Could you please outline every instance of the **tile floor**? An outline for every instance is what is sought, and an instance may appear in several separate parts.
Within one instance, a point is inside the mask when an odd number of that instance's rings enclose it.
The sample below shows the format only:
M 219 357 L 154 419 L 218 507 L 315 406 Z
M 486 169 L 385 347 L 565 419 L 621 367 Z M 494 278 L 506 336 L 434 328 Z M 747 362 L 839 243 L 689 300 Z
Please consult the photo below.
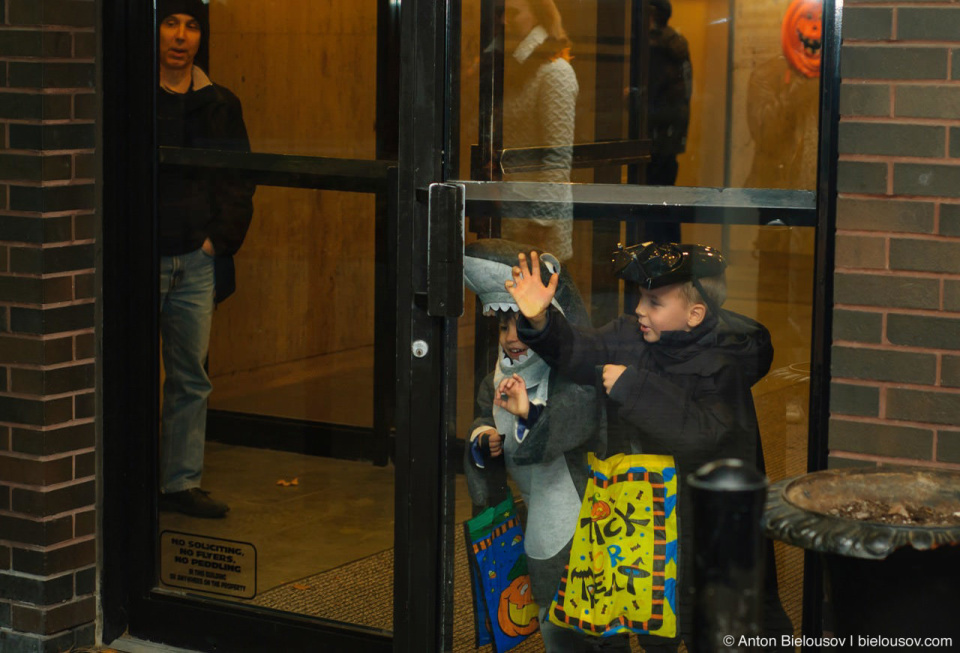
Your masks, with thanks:
M 365 557 L 393 546 L 394 510 L 394 467 L 376 467 L 366 462 L 349 461 L 213 443 L 208 443 L 203 486 L 232 507 L 226 518 L 213 520 L 195 518 L 175 513 L 161 513 L 159 531 L 173 531 L 246 543 L 257 549 L 257 593 Z M 471 504 L 461 475 L 456 493 L 458 521 L 469 517 Z M 283 486 L 276 482 L 297 480 L 297 485 Z

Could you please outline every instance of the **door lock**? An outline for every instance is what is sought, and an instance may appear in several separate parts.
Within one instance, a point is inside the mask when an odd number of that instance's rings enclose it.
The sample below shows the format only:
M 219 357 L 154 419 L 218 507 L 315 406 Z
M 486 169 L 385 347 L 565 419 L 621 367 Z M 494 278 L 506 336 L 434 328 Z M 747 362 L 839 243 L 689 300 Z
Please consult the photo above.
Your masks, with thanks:
M 429 351 L 429 347 L 427 343 L 423 340 L 417 340 L 413 342 L 411 347 L 414 357 L 419 358 L 424 358 Z

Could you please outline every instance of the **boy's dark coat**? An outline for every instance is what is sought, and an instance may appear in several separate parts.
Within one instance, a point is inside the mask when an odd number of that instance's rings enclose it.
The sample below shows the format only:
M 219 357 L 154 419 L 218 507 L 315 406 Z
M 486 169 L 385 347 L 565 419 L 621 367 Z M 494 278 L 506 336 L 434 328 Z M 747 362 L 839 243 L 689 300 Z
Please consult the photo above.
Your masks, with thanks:
M 618 408 L 620 427 L 627 432 L 630 448 L 620 445 L 626 453 L 667 454 L 674 457 L 679 477 L 680 558 L 681 562 L 679 589 L 681 635 L 690 633 L 692 613 L 692 558 L 688 553 L 692 544 L 692 505 L 683 498 L 689 476 L 707 462 L 723 458 L 739 458 L 764 470 L 758 424 L 750 387 L 766 374 L 772 362 L 773 350 L 768 329 L 751 319 L 725 310 L 721 321 L 712 316 L 691 332 L 664 332 L 659 343 L 647 344 L 642 338 L 635 315 L 625 315 L 597 330 L 576 330 L 556 311 L 551 308 L 545 330 L 537 332 L 522 315 L 518 321 L 518 336 L 559 372 L 582 384 L 596 381 L 604 363 L 628 366 L 614 386 L 610 397 Z M 608 442 L 608 455 L 620 452 L 612 438 Z

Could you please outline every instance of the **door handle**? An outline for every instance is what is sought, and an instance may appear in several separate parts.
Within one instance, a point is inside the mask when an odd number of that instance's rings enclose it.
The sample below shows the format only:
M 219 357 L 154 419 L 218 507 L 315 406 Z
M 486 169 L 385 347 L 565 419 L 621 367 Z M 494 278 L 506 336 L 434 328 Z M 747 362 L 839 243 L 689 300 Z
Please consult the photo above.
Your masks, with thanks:
M 427 312 L 430 316 L 454 318 L 462 316 L 464 308 L 463 264 L 465 240 L 465 205 L 463 184 L 433 183 L 428 188 L 428 243 Z

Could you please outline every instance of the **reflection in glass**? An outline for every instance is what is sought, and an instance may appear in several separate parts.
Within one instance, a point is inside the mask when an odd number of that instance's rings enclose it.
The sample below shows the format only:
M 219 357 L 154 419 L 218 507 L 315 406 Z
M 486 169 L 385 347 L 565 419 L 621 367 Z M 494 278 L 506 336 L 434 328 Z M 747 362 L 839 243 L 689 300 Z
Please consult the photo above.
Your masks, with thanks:
M 818 137 L 818 112 L 822 11 L 820 0 L 792 0 L 783 17 L 781 35 L 782 54 L 758 64 L 750 75 L 747 108 L 748 123 L 754 146 L 753 162 L 745 183 L 747 187 L 813 189 L 816 182 L 816 161 Z
M 693 77 L 688 40 L 669 24 L 672 13 L 672 6 L 669 0 L 651 0 L 649 10 L 647 125 L 651 151 L 650 160 L 645 167 L 645 184 L 657 186 L 672 186 L 676 183 L 679 169 L 678 158 L 686 150 Z M 642 240 L 663 243 L 681 241 L 680 223 L 644 221 Z
M 688 40 L 668 23 L 672 15 L 672 6 L 669 0 L 651 0 L 650 5 L 648 101 L 647 119 L 651 146 L 651 158 L 646 168 L 646 184 L 672 186 L 676 181 L 678 170 L 677 156 L 685 151 L 690 113 L 693 77 Z M 657 235 L 647 233 L 650 238 L 658 242 L 677 242 L 680 233 Z
M 672 174 L 678 186 L 814 189 L 817 146 L 818 84 L 822 4 L 816 0 L 779 0 L 769 3 L 733 3 L 717 0 L 695 3 L 654 0 L 646 8 L 651 30 L 639 30 L 641 0 L 553 0 L 570 44 L 570 63 L 577 80 L 574 145 L 635 137 L 650 144 L 652 155 L 644 183 L 669 185 Z M 480 178 L 471 175 L 471 146 L 478 144 L 478 69 L 491 45 L 480 41 L 484 1 L 470 0 L 463 2 L 461 111 L 460 132 L 460 178 Z M 617 165 L 611 175 L 596 163 L 583 170 L 577 158 L 569 178 L 557 181 L 620 183 L 632 177 Z M 505 71 L 501 98 L 504 120 L 499 132 L 505 148 L 511 148 L 511 123 L 505 116 L 511 93 L 510 72 Z M 504 68 L 511 66 L 511 43 L 504 46 Z M 630 137 L 628 126 L 634 121 L 642 128 Z M 526 131 L 524 143 L 544 139 Z M 670 133 L 670 146 L 663 145 L 664 126 Z M 666 163 L 656 160 L 659 151 L 667 155 Z M 665 27 L 656 27 L 662 16 L 668 16 Z M 511 27 L 503 15 L 504 33 Z M 675 173 L 670 154 L 676 154 Z M 630 69 L 639 65 L 644 74 Z
M 262 188 L 257 191 L 252 229 L 237 258 L 239 284 L 236 296 L 216 310 L 209 367 L 216 388 L 210 398 L 214 409 L 275 419 L 274 426 L 252 429 L 263 449 L 219 441 L 207 444 L 206 478 L 233 508 L 227 519 L 203 522 L 174 512 L 161 514 L 161 528 L 251 543 L 259 552 L 257 605 L 390 630 L 393 620 L 388 572 L 392 568 L 393 468 L 302 454 L 317 443 L 302 437 L 296 451 L 280 451 L 278 433 L 285 420 L 334 423 L 366 430 L 371 425 L 374 263 L 369 255 L 377 215 L 373 199 L 357 194 Z M 628 225 L 615 220 L 574 222 L 569 182 L 600 179 L 593 170 L 572 170 L 571 144 L 596 140 L 600 124 L 617 127 L 603 137 L 625 137 L 630 105 L 626 100 L 630 2 L 618 2 L 620 37 L 600 39 L 599 8 L 612 2 L 555 0 L 556 32 L 550 17 L 528 21 L 538 2 L 505 1 L 504 32 L 503 148 L 531 150 L 540 156 L 528 170 L 507 171 L 504 179 L 559 182 L 529 199 L 544 213 L 529 223 L 529 236 L 510 233 L 521 221 L 507 215 L 503 232 L 554 251 L 583 295 L 590 319 L 601 324 L 610 318 L 595 308 L 603 302 L 631 311 L 609 269 L 607 239 L 620 240 Z M 373 157 L 375 3 L 317 3 L 310 0 L 289 0 L 266 12 L 264 5 L 224 0 L 213 4 L 210 74 L 239 95 L 255 151 L 359 157 Z M 680 240 L 719 246 L 730 261 L 728 307 L 760 320 L 770 328 L 776 349 L 772 372 L 753 388 L 771 480 L 784 476 L 805 459 L 805 417 L 813 242 L 812 233 L 787 227 L 684 224 Z M 686 151 L 677 154 L 678 185 L 745 185 L 757 149 L 748 125 L 748 79 L 760 60 L 742 45 L 762 43 L 765 55 L 770 34 L 780 35 L 782 7 L 741 3 L 711 2 L 674 6 L 670 24 L 687 37 L 695 76 Z M 469 313 L 460 323 L 459 435 L 468 434 L 479 379 L 494 369 L 475 357 L 474 320 L 491 321 Z M 337 613 L 342 606 L 312 601 L 361 576 L 378 590 L 379 620 L 361 620 L 362 605 Z M 557 96 L 570 118 L 546 120 L 534 87 Z M 458 524 L 470 513 L 469 496 L 458 477 Z M 462 84 L 464 112 L 476 112 L 476 85 Z M 476 143 L 477 119 L 462 119 L 463 144 Z M 486 48 L 475 41 L 463 49 L 465 65 Z M 470 597 L 465 607 L 454 627 L 470 629 Z M 732 60 L 727 57 L 727 39 L 735 24 L 738 37 Z M 804 188 L 813 164 L 801 163 L 802 172 L 792 177 Z M 615 84 L 599 73 L 601 64 L 617 68 Z M 784 588 L 784 595 L 797 596 L 799 579 Z M 799 600 L 787 606 L 799 626 Z M 565 53 L 564 21 L 574 45 Z M 464 20 L 476 26 L 476 13 L 464 9 Z M 458 574 L 456 588 L 469 588 L 469 581 Z M 457 574 L 462 572 L 462 550 L 456 550 Z M 627 177 L 614 165 L 616 182 Z
M 822 3 L 818 0 L 781 0 L 775 3 L 741 3 L 736 6 L 734 17 L 738 36 L 733 47 L 735 67 L 731 69 L 733 75 L 734 93 L 732 100 L 730 170 L 725 185 L 766 188 L 814 189 L 816 182 L 816 161 L 818 146 L 819 83 L 822 17 Z
M 774 353 L 770 371 L 751 389 L 762 439 L 768 478 L 777 480 L 802 472 L 806 462 L 807 430 L 806 408 L 809 390 L 809 325 L 812 315 L 813 229 L 778 226 L 720 225 L 694 225 L 684 225 L 685 241 L 703 243 L 724 250 L 727 261 L 727 298 L 723 307 L 761 321 L 770 330 Z M 477 301 L 476 318 L 470 314 L 461 321 L 459 366 L 460 412 L 458 416 L 458 432 L 468 448 L 471 432 L 483 419 L 482 402 L 475 405 L 470 393 L 482 394 L 483 386 L 473 386 L 474 358 L 472 320 L 492 320 L 481 315 L 484 307 L 501 305 L 501 297 L 483 299 L 482 292 Z M 802 553 L 777 545 L 776 554 L 782 602 L 795 630 L 799 628 L 801 619 L 800 604 L 803 566 Z M 606 258 L 598 253 L 593 268 L 597 274 L 612 275 L 608 252 Z M 467 246 L 468 257 L 479 243 Z M 489 292 L 503 293 L 493 283 Z M 622 306 L 628 314 L 634 310 L 632 306 Z M 467 278 L 468 287 L 479 286 Z M 618 427 L 610 426 L 612 435 Z
M 530 172 L 504 173 L 503 181 L 531 181 L 570 182 L 578 85 L 577 78 L 571 63 L 571 43 L 563 27 L 561 16 L 552 0 L 504 0 L 504 39 L 503 146 L 505 150 L 516 148 L 541 148 L 526 162 Z M 569 189 L 560 186 L 550 190 L 551 197 L 535 197 L 545 203 L 533 206 L 530 217 L 525 219 L 504 219 L 501 228 L 503 237 L 518 242 L 532 244 L 564 261 L 573 255 L 572 224 L 572 208 L 569 204 Z

